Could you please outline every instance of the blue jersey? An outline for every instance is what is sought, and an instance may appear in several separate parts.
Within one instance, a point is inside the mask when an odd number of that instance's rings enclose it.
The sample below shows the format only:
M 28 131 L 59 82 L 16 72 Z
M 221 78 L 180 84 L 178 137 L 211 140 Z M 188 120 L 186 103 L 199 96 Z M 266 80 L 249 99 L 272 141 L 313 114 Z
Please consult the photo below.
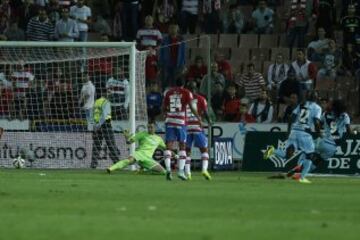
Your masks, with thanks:
M 333 141 L 339 139 L 341 139 L 346 132 L 347 130 L 346 126 L 350 124 L 350 118 L 348 114 L 347 113 L 343 113 L 338 117 L 336 117 L 334 113 L 330 112 L 327 112 L 323 114 L 321 118 L 321 122 L 323 123 L 324 131 L 324 138 Z
M 301 104 L 299 104 L 295 109 L 294 108 L 293 115 L 295 115 L 295 120 L 293 124 L 292 125 L 292 130 L 305 131 L 309 132 L 313 130 L 314 130 L 315 125 L 315 121 L 316 119 L 320 121 L 322 111 L 320 106 L 314 102 L 306 101 L 305 103 Z

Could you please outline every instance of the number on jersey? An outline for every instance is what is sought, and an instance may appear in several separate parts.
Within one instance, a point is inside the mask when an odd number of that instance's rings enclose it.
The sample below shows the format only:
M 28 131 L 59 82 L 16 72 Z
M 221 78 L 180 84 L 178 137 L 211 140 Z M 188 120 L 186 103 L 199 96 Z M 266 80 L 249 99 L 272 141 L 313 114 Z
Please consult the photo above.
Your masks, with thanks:
M 307 108 L 303 107 L 300 109 L 300 113 L 299 122 L 302 124 L 307 124 L 309 119 L 309 110 Z
M 170 96 L 170 112 L 176 112 L 181 111 L 182 106 L 181 99 L 181 95 L 175 94 Z

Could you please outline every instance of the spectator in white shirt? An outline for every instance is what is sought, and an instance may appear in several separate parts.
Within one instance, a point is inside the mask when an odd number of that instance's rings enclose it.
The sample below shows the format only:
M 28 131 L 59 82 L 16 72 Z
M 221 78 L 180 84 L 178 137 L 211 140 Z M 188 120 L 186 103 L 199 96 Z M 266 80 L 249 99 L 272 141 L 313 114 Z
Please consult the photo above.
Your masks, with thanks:
M 91 9 L 87 6 L 84 4 L 85 0 L 78 0 L 76 5 L 72 6 L 70 9 L 70 16 L 77 21 L 79 32 L 79 41 L 84 42 L 86 42 L 88 37 L 88 32 L 89 26 L 88 26 L 91 22 L 91 15 L 92 17 Z
M 95 87 L 93 83 L 92 83 L 88 74 L 86 73 L 83 74 L 83 79 L 84 83 L 81 90 L 80 96 L 80 100 L 79 100 L 83 110 L 85 111 L 87 123 L 90 124 L 92 123 L 93 119 L 93 107 L 95 99 Z
M 69 42 L 73 42 L 75 39 L 79 37 L 79 33 L 78 26 L 75 20 L 69 18 L 69 11 L 67 8 L 63 8 L 61 14 L 62 15 L 61 19 L 57 21 L 55 28 L 55 38 L 59 41 Z
M 275 60 L 275 63 L 271 64 L 268 69 L 267 82 L 268 80 L 268 89 L 279 89 L 280 83 L 287 78 L 287 73 L 289 69 L 289 66 L 284 62 L 284 58 L 282 53 L 278 53 Z

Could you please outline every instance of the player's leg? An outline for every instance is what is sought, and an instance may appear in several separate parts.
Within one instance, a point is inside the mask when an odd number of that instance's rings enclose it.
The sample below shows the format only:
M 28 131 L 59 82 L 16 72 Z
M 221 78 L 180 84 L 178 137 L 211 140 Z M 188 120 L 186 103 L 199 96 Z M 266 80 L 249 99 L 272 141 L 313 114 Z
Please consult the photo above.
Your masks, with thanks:
M 263 158 L 266 160 L 273 156 L 274 155 L 282 159 L 288 159 L 292 157 L 294 153 L 297 148 L 296 139 L 297 135 L 296 132 L 292 131 L 289 136 L 289 137 L 286 142 L 285 150 L 282 148 L 277 148 L 276 150 L 274 146 L 268 146 L 266 150 L 263 155 Z
M 211 176 L 208 171 L 209 156 L 208 151 L 208 140 L 204 132 L 199 132 L 201 133 L 196 134 L 194 141 L 195 141 L 195 146 L 198 147 L 201 153 L 202 167 L 202 174 L 205 178 L 207 180 L 211 180 Z
M 179 145 L 179 149 L 178 170 L 178 177 L 182 180 L 187 180 L 184 170 L 187 156 L 186 153 L 186 145 L 187 131 L 186 126 L 181 127 L 183 128 L 178 128 L 178 135 L 177 133 Z
M 166 171 L 166 179 L 168 180 L 172 180 L 171 167 L 171 161 L 172 151 L 174 148 L 174 143 L 176 140 L 176 135 L 175 128 L 166 126 L 165 135 L 166 149 L 164 152 L 164 160 Z
M 188 179 L 191 180 L 191 150 L 193 139 L 193 134 L 189 134 L 187 135 L 186 146 L 186 152 L 187 154 L 185 166 L 185 174 Z
M 299 182 L 304 183 L 310 183 L 310 181 L 306 179 L 307 176 L 312 169 L 313 162 L 315 155 L 314 156 L 315 151 L 315 147 L 314 142 L 311 135 L 307 133 L 304 132 L 298 135 L 298 143 L 299 149 L 301 149 L 304 153 L 302 156 L 303 159 L 302 164 L 302 168 L 300 177 Z
M 110 123 L 106 123 L 105 129 L 105 133 L 104 135 L 105 141 L 109 150 L 109 155 L 114 164 L 115 163 L 119 160 L 120 156 L 120 152 L 116 145 L 115 138 L 112 128 Z
M 92 154 L 92 158 L 90 167 L 92 168 L 96 168 L 98 164 L 99 154 L 100 154 L 103 137 L 102 131 L 101 128 L 96 131 L 94 131 L 92 137 L 93 135 L 93 143 Z
M 123 169 L 129 165 L 133 164 L 135 161 L 134 157 L 130 156 L 127 159 L 121 160 L 117 162 L 108 168 L 107 169 L 106 171 L 109 173 L 110 173 L 116 170 L 120 170 Z

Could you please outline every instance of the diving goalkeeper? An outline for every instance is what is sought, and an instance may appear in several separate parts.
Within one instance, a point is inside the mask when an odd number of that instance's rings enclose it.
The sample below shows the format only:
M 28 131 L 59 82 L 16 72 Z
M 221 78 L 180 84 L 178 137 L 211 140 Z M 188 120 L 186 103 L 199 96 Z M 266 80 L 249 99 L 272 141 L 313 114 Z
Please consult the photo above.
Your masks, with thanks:
M 124 135 L 128 144 L 133 143 L 137 141 L 138 142 L 138 146 L 135 152 L 126 159 L 119 161 L 108 168 L 107 167 L 107 172 L 110 173 L 118 169 L 122 169 L 131 164 L 137 162 L 142 168 L 158 172 L 166 175 L 166 170 L 157 162 L 152 158 L 154 153 L 157 148 L 165 149 L 166 145 L 161 137 L 155 134 L 155 123 L 149 123 L 147 127 L 148 127 L 148 131 L 142 131 L 131 136 L 127 130 L 124 131 Z

